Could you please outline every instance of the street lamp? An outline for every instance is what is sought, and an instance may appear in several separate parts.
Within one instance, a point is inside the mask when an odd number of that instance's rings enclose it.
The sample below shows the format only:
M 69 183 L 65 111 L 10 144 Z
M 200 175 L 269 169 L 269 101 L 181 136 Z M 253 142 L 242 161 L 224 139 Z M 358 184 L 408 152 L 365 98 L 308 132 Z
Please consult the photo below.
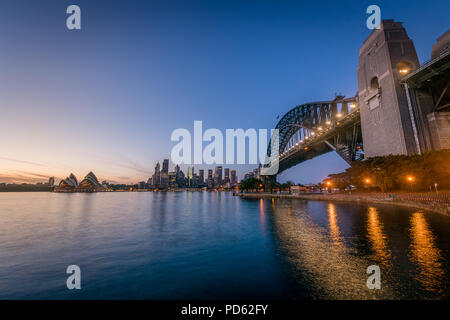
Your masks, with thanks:
M 415 179 L 413 176 L 407 176 L 407 177 L 406 179 L 409 184 L 410 182 L 410 190 L 412 193 L 412 185 Z
M 436 183 L 434 183 L 435 190 L 436 192 L 437 197 L 438 195 L 438 184 Z

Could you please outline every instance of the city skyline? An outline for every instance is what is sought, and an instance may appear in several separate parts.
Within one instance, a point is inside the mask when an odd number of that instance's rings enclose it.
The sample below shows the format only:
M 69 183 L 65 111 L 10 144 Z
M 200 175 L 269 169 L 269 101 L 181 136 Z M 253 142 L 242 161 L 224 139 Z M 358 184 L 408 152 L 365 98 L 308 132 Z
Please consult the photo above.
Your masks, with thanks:
M 3 62 L 0 131 L 0 136 L 13 138 L 0 140 L 0 182 L 36 182 L 46 180 L 51 176 L 62 179 L 71 171 L 79 177 L 92 170 L 101 177 L 117 183 L 137 182 L 150 175 L 158 157 L 170 154 L 170 133 L 177 128 L 191 128 L 193 120 L 203 120 L 207 127 L 224 128 L 272 128 L 276 118 L 294 106 L 309 101 L 332 98 L 337 91 L 352 97 L 357 90 L 355 72 L 359 47 L 370 32 L 365 26 L 367 3 L 352 2 L 345 6 L 334 2 L 320 3 L 283 3 L 279 4 L 261 3 L 256 7 L 249 3 L 229 2 L 178 4 L 179 11 L 173 10 L 170 4 L 133 2 L 118 11 L 118 4 L 101 5 L 85 1 L 78 1 L 83 13 L 83 29 L 77 33 L 65 29 L 65 4 L 53 0 L 36 4 L 0 4 L 1 36 L 10 44 L 0 55 Z M 429 61 L 431 47 L 437 37 L 446 31 L 447 2 L 437 1 L 426 6 L 388 3 L 381 6 L 383 20 L 394 17 L 403 22 L 416 46 L 420 62 Z M 329 153 L 284 172 L 279 179 L 303 183 L 317 182 L 348 167 L 335 153 Z M 231 166 L 241 177 L 255 165 Z M 428 25 L 424 29 L 414 20 Z

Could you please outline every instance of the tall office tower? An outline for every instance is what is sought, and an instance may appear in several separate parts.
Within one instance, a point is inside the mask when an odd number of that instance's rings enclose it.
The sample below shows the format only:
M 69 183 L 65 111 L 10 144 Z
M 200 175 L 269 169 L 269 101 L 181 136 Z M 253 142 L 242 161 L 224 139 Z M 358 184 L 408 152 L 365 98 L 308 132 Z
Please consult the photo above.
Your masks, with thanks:
M 190 166 L 192 167 L 188 167 L 188 176 L 187 174 L 188 181 L 188 185 L 189 187 L 193 187 L 194 185 L 194 166 Z
M 212 169 L 208 169 L 207 184 L 208 187 L 211 188 L 214 186 L 213 177 L 213 171 Z
M 186 183 L 185 178 L 185 176 L 182 170 L 179 170 L 176 176 L 176 181 L 178 186 L 181 187 L 185 187 Z
M 169 184 L 169 178 L 168 174 L 169 160 L 164 158 L 161 173 L 161 180 L 160 184 L 162 188 L 167 188 Z
M 160 164 L 158 161 L 155 167 L 155 171 L 153 177 L 153 185 L 157 187 L 159 187 L 161 183 L 161 179 Z
M 214 182 L 215 186 L 221 186 L 222 184 L 222 166 L 217 166 L 215 167 L 214 176 Z
M 414 71 L 420 66 L 414 45 L 401 23 L 390 20 L 383 20 L 379 29 L 374 30 L 365 41 L 359 52 L 359 65 L 357 70 L 358 86 L 358 94 L 360 110 L 362 135 L 363 136 L 365 157 L 370 157 L 402 154 L 407 155 L 418 153 L 420 149 L 414 114 L 408 104 L 409 98 L 402 87 L 401 80 L 405 75 Z
M 49 186 L 52 187 L 54 186 L 55 178 L 54 177 L 50 177 L 48 183 Z
M 153 185 L 153 181 L 151 180 L 153 180 L 151 176 L 147 181 L 147 183 L 149 186 Z
M 201 169 L 199 171 L 199 182 L 202 186 L 204 183 L 204 171 L 205 170 Z
M 164 159 L 163 161 L 162 170 L 161 169 L 162 173 L 168 173 L 169 171 L 168 172 L 169 168 L 169 161 L 168 159 Z
M 236 170 L 231 170 L 231 183 L 232 185 L 237 183 L 237 179 Z
M 230 183 L 230 169 L 228 168 L 223 169 L 225 170 L 224 182 L 226 183 Z
M 180 170 L 180 168 L 178 164 L 175 166 L 174 172 L 175 170 L 175 173 L 178 173 Z

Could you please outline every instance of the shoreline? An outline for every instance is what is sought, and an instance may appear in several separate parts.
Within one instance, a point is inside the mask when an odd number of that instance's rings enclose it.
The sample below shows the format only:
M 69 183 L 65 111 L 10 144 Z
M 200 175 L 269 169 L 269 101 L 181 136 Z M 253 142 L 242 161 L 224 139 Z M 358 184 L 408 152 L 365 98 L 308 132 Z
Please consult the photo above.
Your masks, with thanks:
M 306 200 L 325 201 L 346 202 L 368 204 L 387 204 L 397 206 L 413 208 L 441 214 L 450 217 L 450 206 L 445 203 L 436 203 L 438 202 L 426 203 L 416 201 L 382 197 L 377 197 L 372 194 L 344 194 L 340 193 L 332 194 L 285 194 L 263 193 L 235 193 L 234 195 L 244 199 L 269 198 L 291 199 Z

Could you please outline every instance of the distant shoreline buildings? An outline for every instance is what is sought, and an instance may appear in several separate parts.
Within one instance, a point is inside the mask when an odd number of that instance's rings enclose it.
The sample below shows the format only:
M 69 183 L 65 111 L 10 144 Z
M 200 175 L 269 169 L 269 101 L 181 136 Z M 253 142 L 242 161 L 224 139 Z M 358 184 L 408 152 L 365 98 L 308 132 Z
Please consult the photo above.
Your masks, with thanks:
M 205 176 L 205 169 L 199 169 L 197 174 L 193 165 L 187 168 L 187 175 L 181 170 L 179 165 L 174 166 L 174 171 L 169 171 L 169 160 L 164 158 L 163 162 L 162 169 L 159 162 L 156 164 L 153 175 L 146 181 L 142 181 L 137 184 L 139 189 L 147 189 L 170 190 L 186 188 L 207 189 L 216 189 L 220 188 L 229 189 L 237 187 L 239 181 L 235 170 L 230 170 L 229 168 L 225 168 L 225 177 L 223 177 L 223 166 L 216 166 L 213 171 L 212 169 L 208 169 L 206 177 Z
M 179 165 L 175 165 L 174 170 L 169 172 L 169 159 L 164 159 L 161 166 L 159 162 L 156 163 L 152 176 L 146 181 L 141 181 L 135 184 L 113 184 L 103 180 L 101 184 L 95 174 L 91 170 L 80 183 L 76 177 L 72 172 L 67 178 L 63 179 L 55 187 L 55 177 L 50 177 L 47 183 L 39 182 L 35 184 L 23 183 L 19 184 L 15 183 L 10 184 L 0 183 L 0 191 L 52 191 L 58 193 L 86 193 L 116 191 L 164 191 L 196 190 L 200 189 L 205 190 L 232 190 L 238 187 L 239 182 L 236 170 L 231 170 L 218 165 L 212 169 L 199 169 L 197 173 L 194 166 L 187 167 L 187 175 L 184 174 Z M 261 164 L 257 168 L 245 175 L 244 179 L 253 178 L 261 179 Z

